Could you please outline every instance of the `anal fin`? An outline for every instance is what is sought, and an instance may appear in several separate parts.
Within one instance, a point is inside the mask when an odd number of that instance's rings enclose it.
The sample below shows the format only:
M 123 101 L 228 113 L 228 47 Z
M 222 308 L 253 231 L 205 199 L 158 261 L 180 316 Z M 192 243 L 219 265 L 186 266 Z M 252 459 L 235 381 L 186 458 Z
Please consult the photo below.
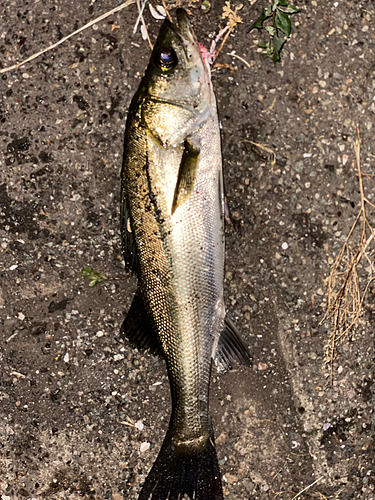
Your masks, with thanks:
M 133 299 L 133 301 L 126 317 L 124 321 L 120 332 L 120 336 L 125 337 L 137 348 L 148 349 L 155 354 L 160 354 L 162 351 L 155 331 L 152 325 L 145 307 L 140 289 L 138 289 Z
M 252 362 L 252 359 L 247 347 L 238 329 L 237 329 L 229 315 L 227 314 L 224 321 L 224 326 L 219 339 L 218 346 L 214 361 L 219 371 L 224 371 L 232 369 L 234 362 L 247 366 L 251 366 Z

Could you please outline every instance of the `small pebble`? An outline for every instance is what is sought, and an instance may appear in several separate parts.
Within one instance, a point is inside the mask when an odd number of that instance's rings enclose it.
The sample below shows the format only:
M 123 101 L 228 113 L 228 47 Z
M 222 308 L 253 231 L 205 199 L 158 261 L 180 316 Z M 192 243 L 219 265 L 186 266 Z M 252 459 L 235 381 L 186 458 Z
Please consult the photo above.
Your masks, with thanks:
M 229 484 L 232 484 L 238 481 L 238 477 L 229 473 L 228 473 L 224 476 L 226 476 L 226 479 Z
M 140 448 L 140 452 L 142 453 L 148 451 L 150 447 L 150 443 L 148 442 L 143 442 L 142 444 L 141 442 Z
M 136 428 L 140 431 L 142 431 L 144 428 L 144 423 L 143 425 L 142 421 L 137 421 L 135 424 L 135 428 Z
M 284 242 L 281 246 L 282 249 L 284 250 L 288 249 L 288 243 L 286 242 Z

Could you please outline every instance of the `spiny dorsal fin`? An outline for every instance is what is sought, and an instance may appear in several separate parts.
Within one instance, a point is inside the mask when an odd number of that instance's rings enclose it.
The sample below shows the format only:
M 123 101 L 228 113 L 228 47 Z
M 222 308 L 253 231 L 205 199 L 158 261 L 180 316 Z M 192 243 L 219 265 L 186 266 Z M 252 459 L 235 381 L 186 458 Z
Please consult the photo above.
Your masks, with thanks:
M 219 371 L 224 371 L 232 369 L 234 362 L 247 366 L 252 365 L 252 359 L 245 343 L 239 331 L 234 324 L 229 315 L 226 315 L 224 322 L 224 326 L 219 339 L 218 346 L 214 361 Z
M 120 335 L 126 337 L 135 347 L 143 349 L 149 349 L 152 353 L 157 354 L 162 353 L 157 336 L 147 313 L 140 290 L 138 289 L 134 297 L 130 308 L 121 328 Z
M 177 208 L 183 204 L 189 197 L 194 187 L 198 168 L 199 161 L 200 149 L 193 146 L 186 140 L 184 143 L 184 150 L 181 161 L 173 200 L 171 213 L 173 214 Z

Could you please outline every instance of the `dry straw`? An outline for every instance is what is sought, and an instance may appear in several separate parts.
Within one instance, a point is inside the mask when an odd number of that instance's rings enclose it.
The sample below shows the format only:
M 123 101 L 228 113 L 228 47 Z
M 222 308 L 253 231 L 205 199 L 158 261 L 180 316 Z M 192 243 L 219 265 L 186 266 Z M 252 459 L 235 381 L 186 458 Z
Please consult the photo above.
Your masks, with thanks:
M 367 211 L 368 206 L 375 208 L 365 195 L 360 157 L 361 145 L 359 126 L 357 124 L 356 137 L 354 146 L 361 200 L 361 208 L 341 249 L 333 265 L 327 283 L 327 311 L 321 323 L 328 319 L 332 325 L 332 329 L 326 349 L 325 362 L 330 364 L 331 370 L 331 385 L 333 381 L 333 364 L 338 344 L 349 337 L 358 326 L 363 309 L 364 300 L 371 284 L 375 279 L 375 270 L 374 259 L 370 257 L 374 247 L 375 235 L 374 230 L 368 218 Z M 357 233 L 356 229 L 361 220 L 362 228 L 359 244 L 353 247 L 352 243 Z M 364 258 L 368 263 L 368 275 L 364 279 L 360 267 Z

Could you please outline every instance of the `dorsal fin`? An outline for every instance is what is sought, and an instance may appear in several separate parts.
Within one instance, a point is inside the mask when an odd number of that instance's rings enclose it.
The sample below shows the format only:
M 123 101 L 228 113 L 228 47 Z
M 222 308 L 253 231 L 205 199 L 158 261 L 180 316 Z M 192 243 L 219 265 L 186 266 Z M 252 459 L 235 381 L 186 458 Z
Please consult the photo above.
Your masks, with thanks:
M 194 187 L 198 168 L 200 151 L 199 147 L 195 147 L 186 140 L 184 143 L 184 149 L 181 161 L 172 205 L 171 214 L 173 214 L 177 208 L 187 201 Z
M 252 362 L 252 359 L 247 347 L 239 331 L 236 327 L 228 314 L 227 314 L 224 321 L 224 326 L 219 339 L 217 350 L 214 361 L 219 371 L 224 371 L 232 369 L 234 362 L 247 366 L 251 366 Z

